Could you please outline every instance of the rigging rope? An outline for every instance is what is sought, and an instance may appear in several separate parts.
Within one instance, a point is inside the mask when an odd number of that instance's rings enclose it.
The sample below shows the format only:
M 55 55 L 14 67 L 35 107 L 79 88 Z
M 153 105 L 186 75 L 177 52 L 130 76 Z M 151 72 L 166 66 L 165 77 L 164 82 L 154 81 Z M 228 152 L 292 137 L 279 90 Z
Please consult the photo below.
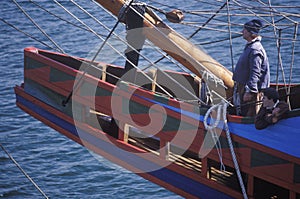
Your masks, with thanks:
M 202 29 L 217 15 L 217 13 L 221 11 L 226 4 L 222 4 L 224 5 L 220 7 L 222 8 L 218 8 L 220 9 L 212 16 L 203 24 L 199 27 L 197 27 L 199 28 L 186 39 L 190 40 L 192 38 Z M 168 57 L 168 54 L 163 55 L 161 58 L 158 59 L 154 62 L 155 64 L 161 61 L 166 57 Z M 185 24 L 185 22 L 181 22 L 181 24 Z
M 78 4 L 72 0 L 71 0 L 72 2 L 73 3 L 86 14 L 89 16 L 102 26 L 109 31 L 111 31 L 110 33 L 117 37 L 118 39 L 132 48 L 135 52 L 139 53 L 136 49 L 131 46 L 127 41 L 125 41 L 120 37 L 116 34 L 114 32 L 115 27 L 111 30 L 97 19 L 84 9 Z M 129 62 L 138 70 L 148 79 L 151 81 L 153 81 L 153 79 L 146 74 L 140 69 L 136 66 L 122 54 L 116 49 L 106 41 L 102 38 L 99 38 L 103 40 L 105 45 L 106 43 L 116 52 L 124 58 Z M 166 94 L 170 97 L 174 98 L 168 91 L 161 86 L 155 82 L 156 85 Z M 154 65 L 148 58 L 143 55 L 140 54 L 141 56 L 153 65 Z M 81 21 L 81 20 L 76 17 L 76 19 L 80 21 L 83 25 L 88 26 Z M 100 51 L 98 52 L 97 52 L 93 60 L 97 57 Z M 67 12 L 73 16 L 75 16 L 69 11 Z M 131 9 L 132 9 L 139 14 L 135 9 L 131 7 Z M 178 84 L 179 86 L 181 85 L 177 82 L 174 83 Z M 69 98 L 68 100 L 69 96 L 66 101 L 69 101 Z M 122 78 L 116 78 L 119 80 Z M 139 87 L 141 86 L 137 85 L 135 85 Z M 102 47 L 99 48 L 103 48 L 103 45 Z M 91 28 L 89 27 L 88 27 L 89 29 Z M 81 81 L 80 79 L 79 82 Z M 158 68 L 157 66 L 156 68 Z
M 200 27 L 192 34 L 187 38 L 190 39 L 195 35 L 203 28 L 214 18 L 216 17 L 214 16 L 218 16 L 217 15 L 226 5 L 227 4 L 228 4 L 229 0 L 228 1 L 228 2 L 226 2 L 212 15 L 205 23 L 200 26 L 202 27 Z
M 88 31 L 93 33 L 99 37 L 100 39 L 104 40 L 101 36 L 90 28 L 90 27 L 83 23 L 82 24 L 89 28 L 85 28 L 72 23 L 67 21 L 62 18 L 60 18 L 62 20 L 66 22 L 71 24 Z M 166 57 L 170 60 L 168 61 L 173 61 L 167 55 L 163 55 L 163 58 L 158 60 L 154 62 L 149 61 L 150 63 L 150 65 L 140 71 L 144 72 L 148 67 L 154 66 L 156 68 L 160 68 L 156 66 L 157 63 L 165 57 Z M 228 4 L 228 2 L 227 2 L 221 7 L 220 7 L 218 11 L 212 16 L 210 18 L 205 24 L 200 27 L 197 27 L 201 29 L 205 27 L 203 26 L 208 23 L 211 19 L 216 17 L 217 16 L 221 16 L 224 14 L 220 12 L 219 12 L 226 3 Z M 28 0 L 33 3 L 40 8 L 47 12 L 48 11 L 47 10 L 38 4 L 33 1 L 34 0 Z M 235 3 L 230 4 L 233 5 L 237 6 L 238 9 L 247 8 L 249 7 L 247 7 L 242 5 L 238 5 Z M 185 68 L 181 67 L 179 64 L 175 64 L 182 70 L 185 71 Z M 201 43 L 201 45 L 204 45 L 213 43 L 215 42 L 208 42 L 204 43 Z M 58 18 L 60 17 L 50 12 L 48 12 L 50 14 Z M 97 4 L 95 5 L 101 6 L 93 0 L 91 1 Z M 229 13 L 226 14 L 229 16 L 234 16 Z M 125 56 L 119 52 L 118 53 L 123 57 Z M 116 51 L 109 43 L 108 41 L 108 45 L 114 49 Z M 91 15 L 87 12 L 91 17 L 95 18 L 95 17 Z M 265 8 L 268 6 L 263 6 L 261 7 Z M 73 0 L 70 1 L 76 4 Z M 153 80 L 149 77 L 146 77 L 151 80 Z M 77 18 L 78 21 L 82 21 L 81 20 Z M 160 52 L 159 53 L 163 54 L 162 52 L 158 50 Z M 235 8 L 231 8 L 232 11 Z M 105 11 L 109 13 L 108 11 L 104 9 Z M 223 40 L 219 40 L 218 42 L 222 41 Z M 54 1 L 58 3 L 56 0 L 54 0 Z M 5 22 L 3 19 L 2 21 L 5 23 Z M 240 37 L 240 35 L 235 37 Z M 229 40 L 227 39 L 222 39 L 225 40 Z M 187 11 L 185 12 L 189 12 L 191 11 Z M 111 13 L 109 14 L 113 16 Z M 192 13 L 190 14 L 194 14 L 196 13 Z M 44 43 L 41 44 L 45 45 Z M 136 69 L 140 70 L 139 68 Z M 66 11 L 68 10 L 66 9 L 65 9 Z M 276 12 L 274 11 L 273 11 L 274 13 Z M 104 27 L 106 26 L 104 25 L 103 25 Z M 71 15 L 72 17 L 72 12 Z M 214 19 L 217 20 L 219 19 Z M 210 28 L 205 28 L 208 29 Z M 213 29 L 216 30 L 218 29 Z
M 96 32 L 90 27 L 87 25 L 75 15 L 71 12 L 69 10 L 56 0 L 53 0 L 53 1 L 72 17 L 75 19 L 87 28 L 87 30 L 88 30 L 98 37 L 98 38 L 103 39 L 101 36 L 102 35 L 100 35 Z
M 229 0 L 226 1 L 227 7 L 227 12 L 228 16 L 227 14 L 228 24 L 229 37 L 230 49 L 230 54 L 232 67 L 232 71 L 234 71 L 234 65 L 233 56 L 232 41 L 232 37 L 231 26 L 230 13 Z
M 222 129 L 224 128 L 230 151 L 233 161 L 236 172 L 241 189 L 243 196 L 244 199 L 248 199 L 245 186 L 244 184 L 239 166 L 232 141 L 227 121 L 227 109 L 228 105 L 229 104 L 224 101 L 222 101 L 222 102 L 211 107 L 206 113 L 204 118 L 204 122 L 203 122 L 205 127 L 209 132 L 213 132 L 213 130 L 217 128 Z M 212 113 L 215 110 L 213 109 L 217 109 L 217 117 L 213 124 L 208 124 L 208 118 Z M 221 152 L 218 151 L 220 146 L 216 146 L 220 160 L 222 170 L 225 166 L 223 164 Z M 222 127 L 219 124 L 221 120 L 221 117 L 224 123 Z M 215 136 L 215 134 L 212 135 Z
M 93 63 L 100 52 L 103 48 L 104 46 L 115 30 L 120 22 L 119 18 L 105 39 L 96 53 L 91 61 L 90 65 L 85 69 L 83 73 L 80 77 L 79 79 L 73 87 L 73 88 L 65 100 L 63 100 L 62 105 L 65 106 L 67 104 L 71 97 L 75 89 L 75 92 L 77 88 L 81 82 L 83 78 L 87 72 L 87 69 L 91 67 L 92 63 Z M 129 7 L 133 2 L 134 0 L 131 0 L 129 4 Z M 122 13 L 123 16 L 126 13 Z M 57 2 L 56 0 L 53 1 Z M 76 15 L 75 17 L 77 18 Z
M 194 98 L 202 103 L 203 103 L 199 97 L 192 93 L 188 90 L 166 73 L 165 72 L 160 70 L 163 74 L 169 78 L 169 80 L 170 80 L 176 84 L 182 89 L 186 91 L 188 93 Z M 106 29 L 109 30 L 109 28 L 107 27 L 83 8 L 73 0 L 70 1 L 73 3 L 80 9 L 89 16 Z M 151 60 L 144 56 L 145 55 L 140 54 L 142 57 L 150 63 L 150 66 L 154 66 L 155 68 L 159 70 L 159 66 L 158 68 Z M 139 71 L 147 78 L 151 81 L 153 81 L 153 79 L 143 72 L 145 69 L 142 70 L 136 66 L 133 66 Z M 173 96 L 161 86 L 155 82 L 156 85 L 164 92 L 170 97 L 175 98 L 174 96 Z M 125 41 L 116 34 L 113 31 L 112 35 L 113 33 L 117 38 L 131 47 L 133 47 L 126 41 Z M 132 7 L 131 7 L 135 12 L 145 19 L 145 17 L 143 16 Z M 136 49 L 132 48 L 135 52 L 139 53 Z M 124 55 L 121 56 L 124 57 Z M 125 59 L 127 59 L 126 56 Z M 129 59 L 128 61 L 130 61 Z M 177 66 L 179 66 L 178 64 Z M 118 79 L 120 79 L 119 77 Z
M 259 16 L 261 15 L 251 11 L 254 10 L 267 12 L 271 12 L 269 11 L 276 13 L 280 16 L 282 16 L 286 19 L 292 22 L 293 23 L 295 23 L 295 21 L 293 20 L 284 13 L 278 11 L 272 7 L 270 7 L 266 4 L 264 2 L 258 1 L 262 6 L 254 8 L 253 7 L 252 5 L 249 5 L 243 1 L 242 3 L 239 3 L 238 0 L 233 0 L 234 3 L 244 9 L 253 14 L 257 17 L 269 24 L 269 22 Z
M 78 25 L 67 20 L 57 15 L 52 12 L 51 12 L 36 2 L 32 0 L 28 0 L 32 3 L 39 8 L 43 10 L 49 14 L 59 19 L 60 20 L 61 20 L 73 26 L 89 32 L 90 32 L 94 33 L 88 29 Z M 96 34 L 103 36 L 105 36 L 98 33 Z
M 46 43 L 40 40 L 25 32 L 21 30 L 12 24 L 1 18 L 0 19 L 1 21 L 9 26 L 13 28 L 19 32 L 22 33 L 28 37 L 38 42 L 47 47 L 54 50 L 57 50 Z
M 111 36 L 113 34 L 128 45 L 130 46 L 127 42 L 121 39 L 118 35 L 114 33 L 114 31 L 117 26 L 119 22 L 119 19 L 118 21 L 109 34 L 100 47 L 90 63 L 89 63 L 87 68 L 85 68 L 84 72 L 74 86 L 72 91 L 69 94 L 66 99 L 62 101 L 63 107 L 67 104 L 71 97 L 73 93 L 77 88 L 81 82 L 83 77 L 84 77 L 87 72 L 87 70 L 92 64 L 106 43 L 124 58 L 124 55 L 122 54 L 112 46 L 108 43 L 108 40 Z M 103 24 L 97 19 L 89 13 L 78 4 L 72 0 L 71 0 L 74 5 L 75 5 L 91 17 L 97 22 L 101 25 L 108 30 L 110 29 Z M 94 32 L 94 31 L 83 22 L 82 21 L 63 6 L 55 0 L 54 1 L 59 5 L 69 14 L 89 29 Z M 156 85 L 165 93 L 170 97 L 175 98 L 167 91 L 161 86 L 155 82 Z M 153 81 L 149 76 L 142 71 L 136 66 L 133 66 L 137 69 L 142 72 L 143 75 L 150 80 Z M 190 91 L 183 87 L 182 86 L 182 85 L 177 82 L 172 78 L 173 82 L 179 85 L 183 90 L 184 88 L 187 92 L 191 92 Z M 151 63 L 151 61 L 145 57 L 143 55 L 143 59 L 144 58 Z M 193 95 L 192 96 L 201 101 L 197 96 Z M 168 76 L 165 72 L 162 71 L 164 74 Z M 128 61 L 133 65 L 129 59 Z M 103 38 L 99 37 L 99 38 L 103 40 Z M 125 59 L 127 59 L 126 56 Z M 116 78 L 119 79 L 121 78 Z
M 16 0 L 12 0 L 15 4 L 23 13 L 35 26 L 39 29 L 42 33 L 43 34 L 55 45 L 60 52 L 65 53 L 64 51 L 52 38 L 39 26 L 29 15 L 19 4 Z
M 211 106 L 206 113 L 203 121 L 205 129 L 210 133 L 213 139 L 219 157 L 220 163 L 220 171 L 226 171 L 226 168 L 223 162 L 222 151 L 222 147 L 219 139 L 220 134 L 217 134 L 217 127 L 219 124 L 221 115 L 222 107 L 220 104 L 216 104 L 216 105 Z M 212 122 L 213 118 L 212 120 L 213 113 L 216 113 L 217 117 L 211 124 L 208 124 L 208 117 L 210 117 L 210 121 Z M 215 110 L 216 108 L 216 112 Z
M 267 10 L 275 13 L 279 15 L 280 16 L 282 16 L 293 23 L 298 23 L 292 19 L 288 16 L 287 17 L 287 13 L 280 12 L 276 10 L 273 6 L 271 7 L 263 2 L 259 0 L 257 1 L 259 2 L 263 5 L 267 7 L 266 8 Z M 300 17 L 299 13 L 298 16 L 299 17 Z
M 291 90 L 291 88 L 293 68 L 295 55 L 294 56 L 295 52 L 295 46 L 296 48 L 295 42 L 292 42 L 292 52 L 291 59 L 290 70 L 289 85 L 287 94 L 289 95 Z M 295 23 L 294 32 L 294 39 L 296 40 L 297 37 L 298 27 L 299 24 L 297 23 Z M 289 103 L 289 107 L 291 110 L 290 97 L 291 96 L 288 96 L 287 99 L 288 105 Z
M 282 76 L 284 84 L 284 87 L 287 95 L 287 87 L 284 72 L 282 63 L 281 54 L 281 37 L 282 29 L 279 29 L 279 35 L 277 38 L 277 28 L 275 24 L 273 13 L 270 11 L 271 18 L 272 22 L 274 35 L 276 39 L 277 55 L 278 60 L 276 72 L 276 89 L 278 90 L 279 73 L 279 69 L 281 69 Z M 271 0 L 269 0 L 269 6 L 271 9 Z
M 87 27 L 87 29 L 83 28 L 81 29 L 87 30 L 93 33 L 101 39 L 104 40 L 101 36 L 94 31 L 77 17 L 74 15 L 67 9 L 58 2 L 55 0 L 53 1 L 65 10 L 65 11 L 82 24 L 86 27 Z M 104 27 L 108 30 L 110 30 L 109 29 L 93 16 L 91 15 L 85 10 L 76 3 L 73 1 L 72 1 L 74 4 L 90 16 Z M 113 50 L 117 52 L 122 56 L 125 57 L 121 53 L 112 46 L 109 43 L 109 45 Z M 167 95 L 168 93 L 169 97 L 173 97 L 163 88 L 159 85 L 156 86 L 160 87 Z M 105 71 L 108 74 L 116 78 L 116 79 L 120 79 L 120 78 L 116 76 Z M 95 69 L 101 70 L 101 69 L 97 67 L 92 65 L 92 67 L 97 68 Z M 114 35 L 118 37 L 118 38 L 122 40 L 119 36 L 114 33 Z M 145 75 L 148 79 L 152 80 L 149 76 Z M 54 14 L 49 12 L 49 14 L 55 15 Z M 91 65 L 91 63 L 86 63 L 89 65 Z M 71 23 L 65 20 L 63 20 L 69 23 Z M 124 42 L 126 43 L 127 42 L 123 40 L 123 42 Z M 38 7 L 42 8 L 41 6 Z M 59 16 L 54 15 L 57 17 Z M 76 59 L 78 58 L 73 57 Z M 37 4 L 36 4 L 37 6 L 39 5 Z M 45 10 L 44 7 L 43 10 Z M 84 60 L 83 62 L 85 63 Z M 33 1 L 32 3 L 34 3 Z M 74 23 L 73 25 L 75 25 Z M 136 86 L 138 86 L 137 84 Z M 126 57 L 125 58 L 126 60 Z M 76 86 L 75 87 L 76 89 Z
M 48 197 L 42 190 L 33 180 L 25 171 L 18 163 L 10 154 L 0 142 L 0 146 L 4 152 L 8 155 L 9 158 L 17 167 L 23 174 L 34 186 L 44 197 L 45 198 L 49 199 L 48 198 Z
M 245 187 L 242 177 L 239 167 L 239 165 L 237 161 L 236 154 L 235 155 L 233 144 L 231 139 L 230 134 L 229 128 L 227 122 L 227 118 L 226 113 L 228 104 L 223 102 L 223 112 L 224 126 L 228 143 L 232 157 L 235 169 L 236 169 L 236 171 L 240 185 L 244 199 L 246 199 L 248 198 Z

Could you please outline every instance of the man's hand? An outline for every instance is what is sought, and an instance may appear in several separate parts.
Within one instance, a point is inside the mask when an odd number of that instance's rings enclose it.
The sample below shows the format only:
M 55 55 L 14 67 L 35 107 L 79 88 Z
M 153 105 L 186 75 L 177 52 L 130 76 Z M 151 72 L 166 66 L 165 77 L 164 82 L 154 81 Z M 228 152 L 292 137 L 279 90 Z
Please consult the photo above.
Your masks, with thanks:
M 277 107 L 273 109 L 272 114 L 273 118 L 272 116 L 272 121 L 273 123 L 277 123 L 278 122 L 278 118 L 280 109 Z
M 277 106 L 276 108 L 273 109 L 272 114 L 272 115 L 278 117 L 276 116 L 280 116 L 278 115 L 280 110 Z

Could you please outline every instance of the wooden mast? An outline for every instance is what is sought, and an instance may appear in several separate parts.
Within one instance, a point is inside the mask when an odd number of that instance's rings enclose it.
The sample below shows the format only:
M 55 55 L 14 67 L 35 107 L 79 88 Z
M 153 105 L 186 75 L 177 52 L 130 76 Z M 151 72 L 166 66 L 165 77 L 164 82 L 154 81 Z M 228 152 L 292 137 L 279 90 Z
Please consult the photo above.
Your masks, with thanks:
M 232 78 L 232 72 L 219 63 L 185 38 L 161 21 L 157 19 L 148 13 L 145 13 L 145 18 L 148 20 L 144 20 L 144 33 L 149 40 L 157 46 L 166 52 L 180 63 L 187 68 L 192 72 L 201 78 L 205 78 L 203 75 L 205 71 L 209 71 L 224 82 L 224 84 L 228 89 L 227 91 L 229 94 L 232 89 L 234 84 Z M 122 7 L 124 3 L 124 0 L 95 0 L 100 4 L 116 16 L 118 16 L 119 11 Z M 219 87 L 214 89 L 219 95 L 224 96 L 224 89 Z M 211 77 L 204 80 L 207 81 L 211 81 Z M 154 28 L 153 25 L 156 27 L 158 28 Z M 213 86 L 213 83 L 210 85 Z

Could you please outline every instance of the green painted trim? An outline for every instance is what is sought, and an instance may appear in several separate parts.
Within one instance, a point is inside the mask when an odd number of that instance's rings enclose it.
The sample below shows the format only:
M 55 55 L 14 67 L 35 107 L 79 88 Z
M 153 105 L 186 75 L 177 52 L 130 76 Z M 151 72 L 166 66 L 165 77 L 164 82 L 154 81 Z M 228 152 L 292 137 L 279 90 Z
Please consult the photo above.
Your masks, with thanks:
M 51 66 L 50 71 L 50 81 L 53 82 L 60 82 L 72 80 L 75 80 L 75 76 L 71 75 L 68 74 L 62 71 L 55 68 L 52 68 Z
M 122 112 L 126 114 L 145 114 L 149 113 L 150 108 L 139 103 L 135 102 L 131 100 L 129 100 L 126 98 L 122 97 Z
M 242 117 L 241 122 L 243 124 L 253 124 L 255 120 L 255 117 Z
M 251 154 L 251 167 L 268 166 L 281 164 L 285 164 L 289 163 L 289 162 L 285 160 L 274 156 L 263 152 L 255 149 L 252 149 Z
M 26 78 L 25 79 L 25 84 L 24 82 L 25 88 L 24 86 L 25 91 L 34 97 L 35 97 L 39 99 L 45 103 L 67 114 L 68 116 L 73 117 L 72 112 L 72 100 L 70 100 L 68 104 L 65 105 L 67 106 L 62 106 L 62 101 L 66 99 L 64 96 L 54 91 L 49 89 L 38 83 L 30 79 Z
M 207 146 L 211 147 L 213 144 L 214 148 L 218 148 L 217 147 L 211 133 L 208 133 L 208 132 L 206 129 L 204 133 L 205 138 L 204 147 L 209 147 Z M 220 136 L 218 139 L 222 149 L 228 149 L 229 147 L 228 142 L 226 137 Z M 232 143 L 235 149 L 236 148 L 246 148 L 247 146 L 243 144 L 233 141 L 232 142 Z
M 198 126 L 195 126 L 186 122 L 182 121 L 170 116 L 167 116 L 165 124 L 162 130 L 165 131 L 170 131 L 187 130 L 197 130 L 198 128 Z
M 24 68 L 25 70 L 28 69 L 35 69 L 45 67 L 48 66 L 43 63 L 37 61 L 31 58 L 27 57 L 25 57 L 25 64 Z
M 83 81 L 80 86 L 79 89 L 80 87 L 80 95 L 83 96 L 112 96 L 112 92 L 105 89 L 99 87 L 95 85 L 85 81 Z
M 169 98 L 158 94 L 153 94 L 153 100 L 164 104 L 168 104 L 169 102 Z
M 129 84 L 128 83 L 123 81 L 119 81 L 118 83 L 118 87 L 122 90 L 126 91 L 130 90 L 127 88 L 129 88 Z
M 294 174 L 293 179 L 294 177 L 294 183 L 300 183 L 300 165 L 299 164 L 295 164 L 294 167 Z

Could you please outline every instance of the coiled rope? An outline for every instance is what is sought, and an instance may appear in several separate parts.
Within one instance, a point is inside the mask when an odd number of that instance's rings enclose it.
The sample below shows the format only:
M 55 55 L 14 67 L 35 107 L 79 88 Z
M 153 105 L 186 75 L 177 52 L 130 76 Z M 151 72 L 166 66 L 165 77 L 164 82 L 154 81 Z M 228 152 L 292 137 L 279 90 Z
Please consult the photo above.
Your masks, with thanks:
M 230 134 L 229 128 L 227 122 L 227 116 L 226 118 L 228 104 L 224 101 L 222 101 L 222 102 L 211 107 L 206 113 L 204 119 L 204 125 L 207 130 L 212 133 L 213 138 L 216 139 L 216 136 L 215 131 L 217 127 L 221 129 L 222 129 L 219 124 L 221 120 L 221 118 L 224 123 L 223 127 L 226 133 L 226 136 L 230 150 L 234 165 L 239 182 L 243 196 L 244 199 L 248 199 L 248 198 L 245 187 L 239 167 L 238 163 L 234 149 Z M 219 141 L 215 142 L 218 145 L 216 146 L 220 160 L 221 166 L 221 170 L 225 168 L 222 159 L 221 147 Z M 217 110 L 216 112 L 217 116 L 215 121 L 211 124 L 208 123 L 208 119 L 209 117 L 215 110 Z M 219 137 L 217 134 L 217 138 Z

